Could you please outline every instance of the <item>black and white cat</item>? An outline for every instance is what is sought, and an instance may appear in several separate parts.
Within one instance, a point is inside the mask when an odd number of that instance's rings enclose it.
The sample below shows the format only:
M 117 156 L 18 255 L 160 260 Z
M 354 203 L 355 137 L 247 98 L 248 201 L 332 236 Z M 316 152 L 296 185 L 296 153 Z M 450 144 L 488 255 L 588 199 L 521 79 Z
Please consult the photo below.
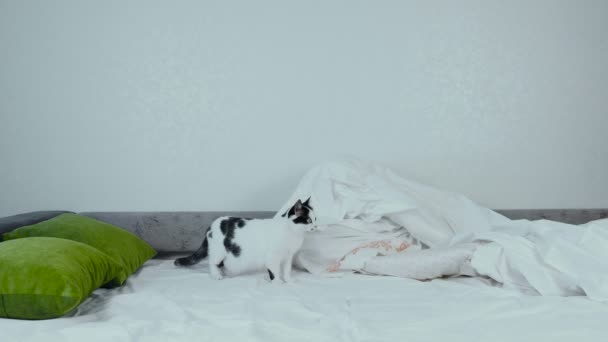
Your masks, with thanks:
M 192 255 L 175 260 L 175 266 L 191 266 L 209 256 L 209 262 L 210 276 L 214 279 L 222 279 L 225 275 L 232 276 L 245 273 L 267 270 L 270 282 L 278 277 L 285 282 L 290 282 L 293 256 L 302 246 L 305 232 L 315 231 L 315 216 L 308 199 L 304 203 L 298 200 L 293 207 L 279 218 L 267 219 L 250 219 L 234 217 L 223 217 L 216 219 L 206 231 L 206 235 L 200 248 Z

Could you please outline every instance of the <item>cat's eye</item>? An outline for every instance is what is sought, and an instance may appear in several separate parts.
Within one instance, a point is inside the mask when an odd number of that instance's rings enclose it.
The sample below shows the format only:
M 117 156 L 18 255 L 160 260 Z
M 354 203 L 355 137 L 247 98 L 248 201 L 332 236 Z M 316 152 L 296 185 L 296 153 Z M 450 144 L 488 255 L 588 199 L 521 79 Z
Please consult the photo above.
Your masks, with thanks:
M 308 218 L 307 221 L 307 223 L 310 223 L 308 224 L 312 223 L 312 219 Z

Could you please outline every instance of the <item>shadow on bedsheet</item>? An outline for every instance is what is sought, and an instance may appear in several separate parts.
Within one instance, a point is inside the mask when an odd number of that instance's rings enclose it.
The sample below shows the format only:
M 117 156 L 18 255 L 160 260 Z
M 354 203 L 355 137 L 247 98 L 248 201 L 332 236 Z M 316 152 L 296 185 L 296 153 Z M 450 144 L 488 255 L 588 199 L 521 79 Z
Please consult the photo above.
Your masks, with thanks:
M 106 289 L 100 288 L 96 290 L 78 307 L 65 315 L 63 317 L 77 317 L 91 315 L 96 315 L 98 320 L 102 321 L 107 319 L 106 315 L 108 310 L 106 310 L 112 298 L 124 294 L 134 293 L 135 290 L 132 284 L 134 278 L 138 277 L 142 270 L 162 263 L 162 260 L 151 259 L 129 277 L 123 286 L 111 289 Z
M 101 288 L 96 290 L 79 306 L 64 316 L 65 317 L 78 317 L 82 316 L 95 315 L 98 321 L 104 321 L 109 319 L 107 308 L 112 299 L 117 296 L 123 294 L 133 293 L 134 290 L 130 280 L 127 280 L 123 286 L 111 289 L 105 289 Z

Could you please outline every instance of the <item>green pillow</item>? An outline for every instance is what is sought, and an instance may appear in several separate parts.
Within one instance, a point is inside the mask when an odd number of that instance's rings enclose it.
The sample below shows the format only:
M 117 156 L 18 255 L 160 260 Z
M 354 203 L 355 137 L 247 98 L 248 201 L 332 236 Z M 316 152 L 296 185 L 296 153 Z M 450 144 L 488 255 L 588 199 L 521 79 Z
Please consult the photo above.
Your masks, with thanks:
M 105 254 L 96 249 L 85 244 L 64 239 L 41 237 L 35 237 L 3 242 L 0 243 L 0 317 L 23 319 L 46 319 L 60 317 L 75 308 L 89 296 L 92 291 L 105 284 L 114 283 L 123 271 L 122 266 Z
M 84 216 L 68 213 L 53 218 L 33 225 L 18 228 L 3 235 L 4 240 L 9 240 L 27 237 L 54 237 L 77 241 L 96 248 L 109 256 L 123 266 L 125 272 L 119 279 L 120 284 L 124 283 L 128 276 L 137 270 L 148 260 L 156 255 L 156 251 L 145 242 L 130 232 L 106 223 Z

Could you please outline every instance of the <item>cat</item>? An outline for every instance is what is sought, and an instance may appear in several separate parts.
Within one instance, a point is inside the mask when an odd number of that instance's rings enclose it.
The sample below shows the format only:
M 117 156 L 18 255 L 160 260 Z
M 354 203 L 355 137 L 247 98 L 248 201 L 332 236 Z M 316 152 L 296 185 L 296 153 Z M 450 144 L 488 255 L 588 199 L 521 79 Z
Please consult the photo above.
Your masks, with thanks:
M 205 236 L 200 248 L 190 256 L 175 259 L 175 266 L 188 266 L 196 264 L 208 256 L 209 260 L 209 269 L 211 278 L 221 280 L 225 275 L 232 276 L 245 273 L 266 270 L 268 274 L 266 279 L 272 282 L 275 278 L 280 278 L 284 282 L 290 282 L 293 257 L 302 245 L 305 233 L 315 231 L 315 223 L 316 219 L 309 198 L 304 202 L 299 201 L 279 218 L 267 219 L 253 219 L 233 217 L 221 217 L 215 220 L 206 231 Z

